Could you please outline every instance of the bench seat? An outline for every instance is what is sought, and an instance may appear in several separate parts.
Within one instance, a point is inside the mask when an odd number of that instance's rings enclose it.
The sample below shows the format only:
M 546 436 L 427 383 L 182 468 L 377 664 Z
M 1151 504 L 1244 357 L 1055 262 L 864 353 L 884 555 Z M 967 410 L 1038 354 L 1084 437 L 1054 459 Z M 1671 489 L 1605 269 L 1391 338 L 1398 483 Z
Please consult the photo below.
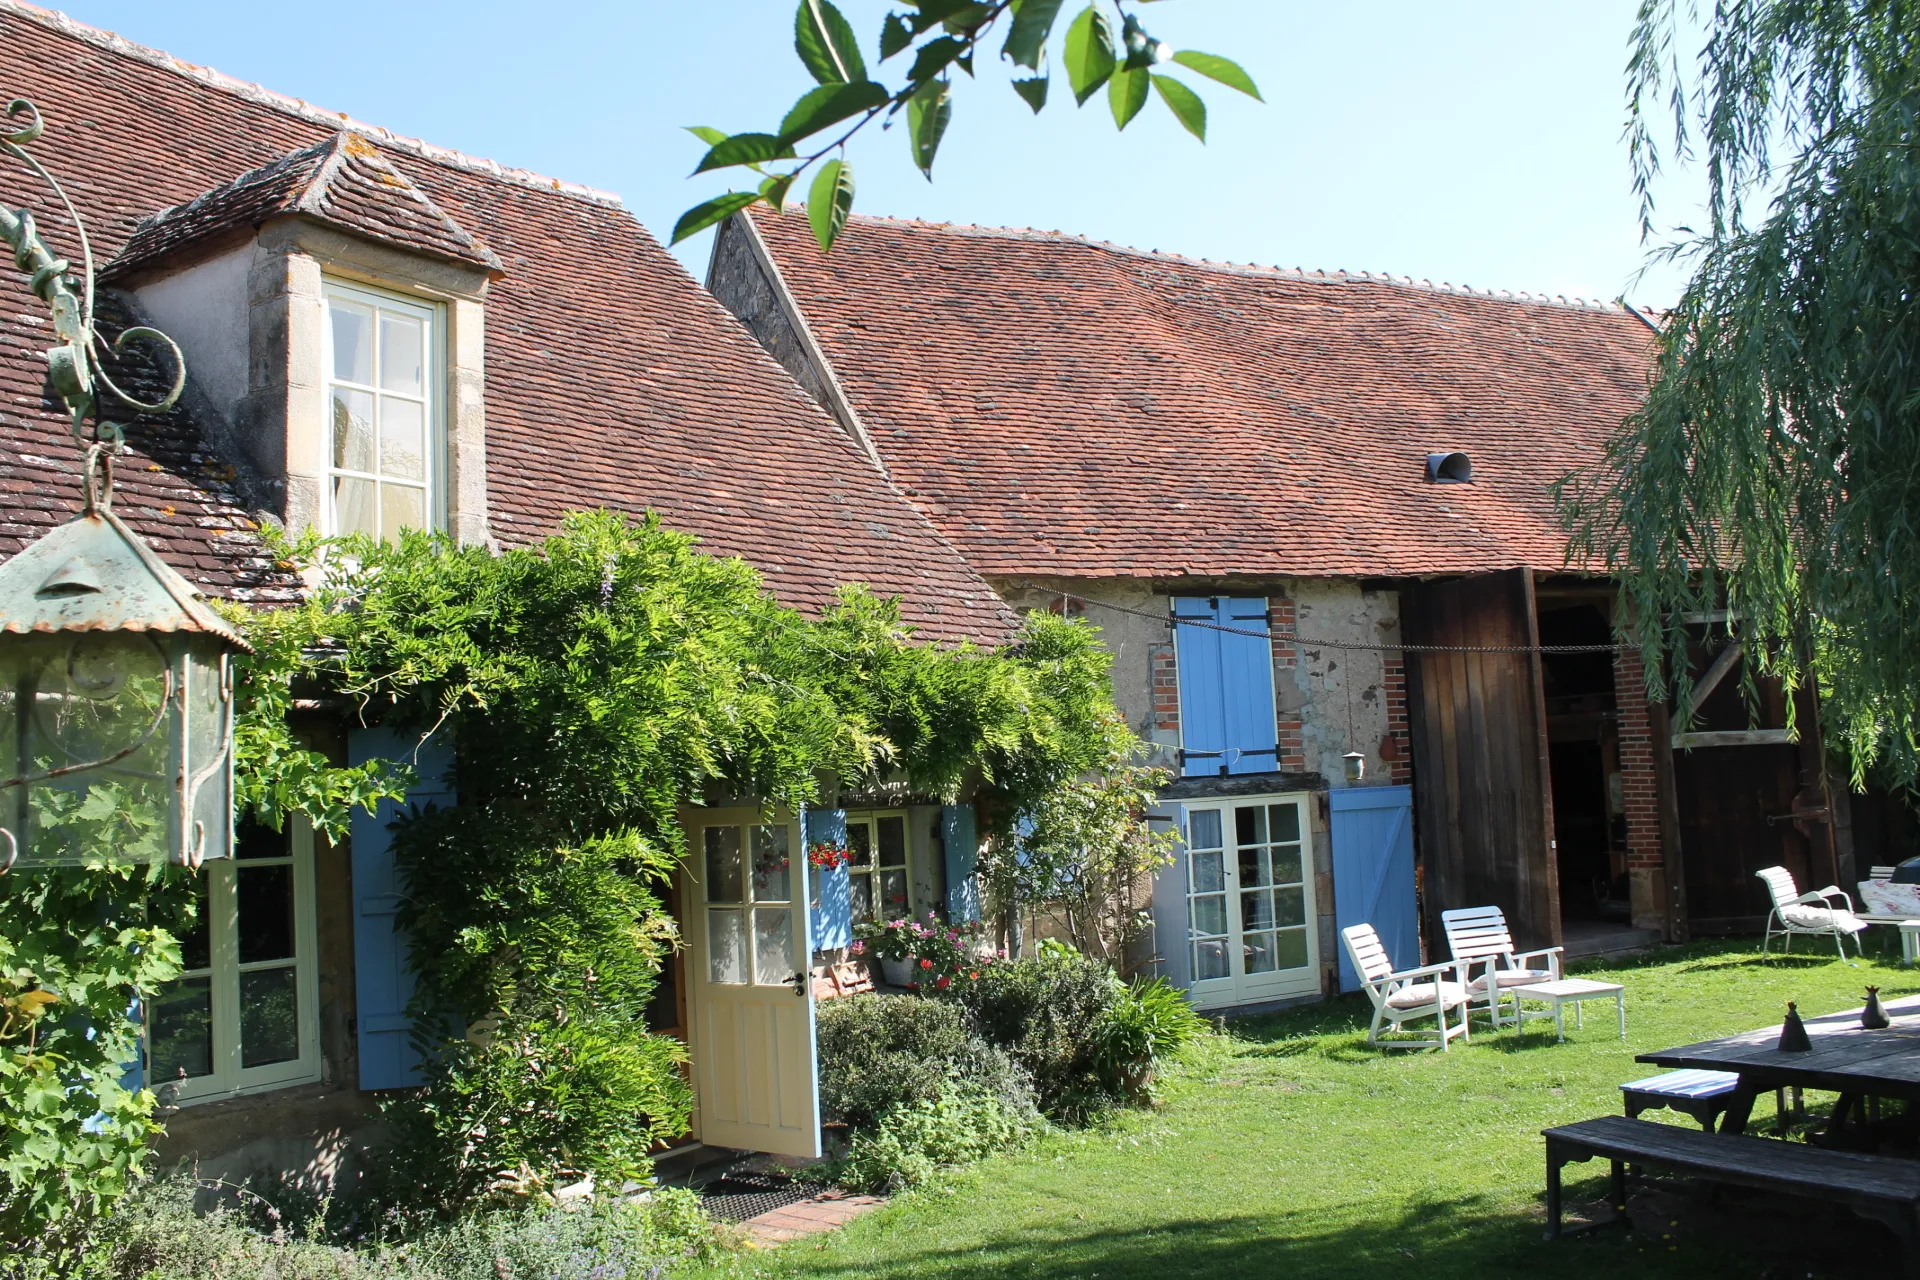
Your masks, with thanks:
M 1643 1110 L 1667 1107 L 1693 1118 L 1705 1129 L 1711 1131 L 1739 1081 L 1737 1073 L 1697 1069 L 1682 1069 L 1620 1085 L 1627 1117 L 1638 1117 Z
M 1771 1139 L 1707 1133 L 1674 1125 L 1610 1116 L 1543 1130 L 1546 1145 L 1549 1239 L 1562 1234 L 1561 1170 L 1564 1164 L 1600 1157 L 1611 1160 L 1614 1220 L 1625 1222 L 1627 1161 L 1713 1181 L 1843 1204 L 1858 1214 L 1888 1224 L 1901 1240 L 1908 1280 L 1920 1280 L 1920 1161 L 1829 1150 Z

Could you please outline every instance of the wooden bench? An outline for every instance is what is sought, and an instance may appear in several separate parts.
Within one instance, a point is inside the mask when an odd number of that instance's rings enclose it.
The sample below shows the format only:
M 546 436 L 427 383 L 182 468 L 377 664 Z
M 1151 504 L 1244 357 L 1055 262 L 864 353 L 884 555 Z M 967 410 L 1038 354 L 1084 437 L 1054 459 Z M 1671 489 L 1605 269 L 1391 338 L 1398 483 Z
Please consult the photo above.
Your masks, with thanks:
M 1834 1151 L 1770 1139 L 1711 1134 L 1677 1126 L 1622 1117 L 1604 1117 L 1542 1131 L 1546 1142 L 1548 1237 L 1562 1236 L 1561 1167 L 1597 1157 L 1611 1160 L 1613 1221 L 1626 1222 L 1626 1161 L 1713 1181 L 1843 1204 L 1858 1214 L 1888 1224 L 1901 1240 L 1908 1280 L 1920 1280 L 1920 1161 Z
M 1717 1119 L 1726 1108 L 1739 1079 L 1737 1073 L 1700 1069 L 1681 1069 L 1620 1085 L 1626 1115 L 1632 1119 L 1645 1110 L 1665 1107 L 1689 1116 L 1710 1132 L 1715 1129 Z M 1776 1090 L 1777 1125 L 1783 1133 L 1787 1124 L 1786 1090 Z M 1799 1089 L 1794 1087 L 1796 1112 L 1800 1108 Z

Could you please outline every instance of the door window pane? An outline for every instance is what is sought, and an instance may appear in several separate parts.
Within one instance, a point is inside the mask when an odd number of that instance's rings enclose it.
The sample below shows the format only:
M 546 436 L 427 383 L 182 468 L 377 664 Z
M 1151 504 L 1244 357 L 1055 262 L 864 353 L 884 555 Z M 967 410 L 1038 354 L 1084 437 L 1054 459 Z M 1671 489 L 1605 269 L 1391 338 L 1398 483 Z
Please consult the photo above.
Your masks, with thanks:
M 213 1053 L 211 979 L 204 976 L 171 983 L 155 996 L 148 1009 L 150 1083 L 156 1087 L 176 1079 L 204 1076 L 212 1072 Z
M 1227 931 L 1227 921 L 1224 895 L 1211 895 L 1202 897 L 1195 897 L 1192 901 L 1192 929 L 1195 934 L 1212 935 L 1224 935 Z
M 1249 934 L 1244 937 L 1242 951 L 1246 974 L 1272 973 L 1277 967 L 1273 934 L 1269 933 Z
M 1230 977 L 1225 940 L 1217 939 L 1199 941 L 1195 945 L 1195 960 L 1194 965 L 1195 981 Z
M 294 1060 L 299 1057 L 299 1011 L 296 969 L 290 966 L 244 973 L 240 976 L 240 1002 L 242 1066 L 248 1068 Z
M 1272 895 L 1270 890 L 1261 890 L 1242 894 L 1242 929 L 1248 931 L 1270 929 L 1274 926 Z
M 1299 807 L 1293 804 L 1273 805 L 1269 809 L 1271 825 L 1270 840 L 1275 843 L 1300 841 L 1299 820 Z
M 1272 850 L 1272 877 L 1275 884 L 1296 884 L 1302 882 L 1302 865 L 1301 852 L 1298 846 L 1280 846 Z
M 1189 814 L 1189 844 L 1194 849 L 1221 848 L 1221 820 L 1219 810 L 1195 810 Z
M 379 385 L 385 390 L 402 392 L 416 396 L 424 395 L 423 358 L 423 327 L 418 317 L 389 314 L 380 317 L 380 372 Z
M 332 331 L 335 379 L 363 384 L 371 384 L 373 380 L 373 354 L 372 345 L 373 313 L 370 307 L 333 298 L 329 303 Z
M 762 985 L 784 984 L 796 971 L 793 963 L 791 910 L 786 907 L 754 910 L 755 956 L 755 982 Z
M 239 959 L 242 964 L 293 958 L 295 942 L 293 866 L 284 864 L 236 866 L 239 945 Z
M 1305 924 L 1304 890 L 1300 888 L 1282 888 L 1273 891 L 1276 923 L 1286 926 Z
M 1263 886 L 1269 883 L 1266 874 L 1264 850 L 1258 847 L 1248 848 L 1242 847 L 1238 853 L 1238 869 L 1241 889 L 1247 889 Z
M 790 880 L 791 876 L 788 828 L 784 826 L 760 826 L 753 829 L 753 896 L 755 901 L 784 902 L 791 898 Z
M 1263 807 L 1256 806 L 1238 808 L 1235 813 L 1236 825 L 1236 842 L 1242 846 L 1265 843 L 1267 839 L 1266 832 L 1266 813 Z
M 743 901 L 741 827 L 705 827 L 705 853 L 707 898 L 710 903 L 738 903 Z
M 1276 969 L 1302 969 L 1308 965 L 1308 949 L 1307 932 L 1304 928 L 1281 930 L 1276 936 Z
M 747 964 L 746 927 L 743 911 L 737 908 L 713 908 L 708 911 L 709 940 L 709 978 L 713 983 L 744 984 L 747 980 Z
M 195 915 L 190 927 L 184 927 L 179 936 L 182 955 L 182 968 L 186 971 L 205 970 L 211 965 L 209 908 L 207 896 L 207 875 L 203 874 L 195 878 Z
M 1191 861 L 1193 872 L 1192 891 L 1200 893 L 1224 890 L 1224 856 L 1218 851 L 1192 854 Z

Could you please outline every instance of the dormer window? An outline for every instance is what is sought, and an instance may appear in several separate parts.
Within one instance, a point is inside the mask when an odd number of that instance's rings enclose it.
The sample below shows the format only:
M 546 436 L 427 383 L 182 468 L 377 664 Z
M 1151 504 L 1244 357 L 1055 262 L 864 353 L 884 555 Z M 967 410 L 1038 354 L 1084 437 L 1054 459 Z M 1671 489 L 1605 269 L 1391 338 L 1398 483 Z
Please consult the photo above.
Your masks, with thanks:
M 431 529 L 439 526 L 436 474 L 440 433 L 439 398 L 435 393 L 439 309 L 365 288 L 329 282 L 326 292 L 328 316 L 325 366 L 328 370 L 329 451 L 327 481 L 329 534 L 362 533 L 393 542 L 403 528 Z

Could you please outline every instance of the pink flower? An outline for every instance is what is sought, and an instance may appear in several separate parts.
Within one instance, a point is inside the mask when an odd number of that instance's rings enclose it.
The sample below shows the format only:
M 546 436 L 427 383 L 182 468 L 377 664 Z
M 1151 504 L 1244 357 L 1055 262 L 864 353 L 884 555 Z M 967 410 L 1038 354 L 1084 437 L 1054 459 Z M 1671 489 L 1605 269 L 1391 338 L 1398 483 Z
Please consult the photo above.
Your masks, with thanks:
M 947 935 L 947 940 L 951 943 L 957 943 L 959 939 L 957 931 L 950 930 Z
M 863 954 L 866 948 L 864 941 L 854 941 L 850 948 L 850 952 L 856 955 Z

